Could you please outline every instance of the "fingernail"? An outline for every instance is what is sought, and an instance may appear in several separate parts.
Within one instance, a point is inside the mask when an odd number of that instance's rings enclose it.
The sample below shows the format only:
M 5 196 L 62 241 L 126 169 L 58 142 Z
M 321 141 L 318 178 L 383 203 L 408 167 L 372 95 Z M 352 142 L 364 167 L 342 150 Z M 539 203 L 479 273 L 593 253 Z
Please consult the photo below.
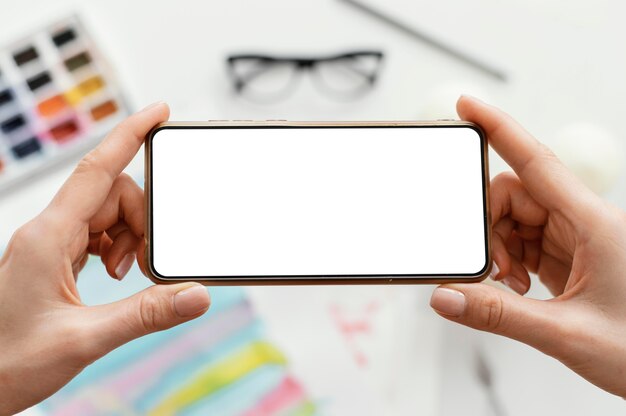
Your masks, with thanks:
M 489 277 L 493 280 L 495 281 L 497 278 L 497 276 L 500 272 L 500 270 L 496 262 L 494 261 L 493 260 L 492 267 L 492 268 L 489 274 Z
M 141 110 L 140 111 L 140 112 L 144 112 L 156 107 L 165 103 L 162 101 L 157 101 L 147 106 Z
M 115 275 L 118 280 L 122 280 L 126 275 L 132 266 L 135 260 L 135 253 L 129 253 L 122 259 L 118 265 L 115 270 Z
M 464 98 L 476 101 L 480 103 L 483 103 L 483 101 L 476 97 L 472 95 L 466 94 L 461 94 L 461 97 L 459 98 Z
M 210 302 L 208 291 L 202 285 L 195 285 L 177 293 L 174 297 L 174 306 L 178 315 L 182 317 L 188 317 L 196 315 L 208 309 Z
M 511 276 L 506 276 L 501 280 L 503 284 L 504 284 L 511 289 L 517 293 L 521 295 L 525 294 L 527 290 L 525 286 L 522 282 L 515 278 Z
M 433 292 L 430 303 L 431 307 L 441 314 L 456 317 L 461 316 L 465 309 L 465 295 L 459 291 L 447 288 L 443 288 L 439 287 Z

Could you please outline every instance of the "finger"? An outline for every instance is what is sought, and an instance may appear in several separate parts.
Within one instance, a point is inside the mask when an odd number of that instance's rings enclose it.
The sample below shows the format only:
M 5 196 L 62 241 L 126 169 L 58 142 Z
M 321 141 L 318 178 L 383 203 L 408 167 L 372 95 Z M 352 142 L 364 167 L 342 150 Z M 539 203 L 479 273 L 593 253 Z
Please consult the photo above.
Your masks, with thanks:
M 62 187 L 52 201 L 49 208 L 57 211 L 59 215 L 74 221 L 77 219 L 87 223 L 98 210 L 107 197 L 114 181 L 133 158 L 143 143 L 146 134 L 157 124 L 166 120 L 169 115 L 169 109 L 165 103 L 157 103 L 129 117 L 114 128 L 104 140 L 81 160 L 75 170 Z
M 523 249 L 518 247 L 517 237 L 513 230 L 514 226 L 514 222 L 508 217 L 506 217 L 494 226 L 492 242 L 494 260 L 499 268 L 499 274 L 491 276 L 493 280 L 500 281 L 509 288 L 521 295 L 525 294 L 529 290 L 531 282 L 528 272 L 522 262 Z
M 89 242 L 87 248 L 87 250 L 89 254 L 98 255 L 100 254 L 100 250 L 101 240 L 103 237 L 104 233 L 100 232 L 98 233 L 90 233 L 89 238 Z
M 109 275 L 114 278 L 120 280 L 128 273 L 136 257 L 142 259 L 145 246 L 143 239 L 137 238 L 134 234 L 124 222 L 119 222 L 105 232 L 91 233 L 88 248 L 88 253 L 99 256 Z M 142 267 L 142 273 L 145 273 Z M 110 236 L 114 236 L 112 240 Z M 141 250 L 141 258 L 139 255 Z
M 503 277 L 501 281 L 504 284 L 519 295 L 523 295 L 527 293 L 529 289 L 531 284 L 530 277 L 527 270 L 520 261 L 511 257 L 510 270 L 509 274 Z
M 123 221 L 125 220 L 120 219 L 114 224 L 105 230 L 107 235 L 113 240 L 120 234 L 124 232 L 129 231 L 129 226 Z
M 174 285 L 156 285 L 123 300 L 110 304 L 87 308 L 90 332 L 85 338 L 91 339 L 87 354 L 92 354 L 95 359 L 132 340 L 151 333 L 167 329 L 195 318 L 205 313 L 210 306 L 210 298 L 207 289 L 196 283 L 183 283 Z
M 524 247 L 522 239 L 517 233 L 517 229 L 527 233 L 534 237 L 538 231 L 542 229 L 548 218 L 548 211 L 534 200 L 516 175 L 510 172 L 505 172 L 495 177 L 491 183 L 491 192 L 490 203 L 492 220 L 494 224 L 492 236 L 493 256 L 500 269 L 500 273 L 493 280 L 500 280 L 511 289 L 520 294 L 524 294 L 530 289 L 530 278 L 524 263 Z
M 563 312 L 564 306 L 562 302 L 552 301 L 541 301 L 527 298 L 483 284 L 443 285 L 435 289 L 431 298 L 431 305 L 436 312 L 447 319 L 473 328 L 505 336 L 525 343 L 551 355 L 557 355 L 559 351 L 558 347 L 566 335 L 564 330 L 567 326 Z
M 140 238 L 135 252 L 137 262 L 140 269 L 143 274 L 146 275 L 145 262 L 145 238 Z M 100 233 L 106 235 L 111 234 L 117 236 L 119 233 L 128 228 L 123 222 L 121 222 L 108 229 L 106 233 Z M 98 254 L 97 252 L 90 254 Z
M 520 264 L 517 268 L 520 272 L 516 273 L 512 271 L 511 274 L 523 282 L 527 292 L 530 286 L 530 282 L 528 278 L 528 273 L 538 273 L 541 267 L 544 272 L 539 276 L 542 284 L 548 288 L 553 295 L 557 295 L 562 294 L 567 283 L 571 267 L 566 265 L 542 250 L 542 240 L 533 240 L 529 241 L 521 238 L 516 230 L 511 236 L 507 244 L 507 250 L 511 256 L 511 262 L 516 262 Z M 510 284 L 506 284 L 520 294 L 527 293 L 516 289 Z M 525 272 L 521 272 L 522 267 Z
M 518 223 L 515 228 L 516 234 L 520 236 L 523 240 L 530 241 L 540 241 L 543 236 L 543 226 L 532 226 L 524 224 Z
M 112 241 L 109 236 L 105 233 L 102 233 L 102 235 L 99 244 L 98 250 L 98 254 L 100 257 L 103 264 L 106 265 L 106 262 L 110 248 L 112 245 Z
M 576 212 L 581 208 L 581 202 L 593 202 L 592 194 L 558 159 L 547 147 L 539 142 L 511 117 L 505 113 L 472 97 L 462 96 L 457 103 L 457 111 L 462 119 L 473 122 L 481 126 L 487 135 L 489 143 L 494 149 L 515 171 L 530 193 L 539 203 L 547 208 Z
M 506 244 L 507 246 L 507 250 L 511 255 L 515 259 L 519 262 L 530 272 L 536 273 L 541 255 L 541 240 L 531 240 L 529 241 L 524 239 L 514 230 Z
M 520 261 L 528 271 L 532 273 L 536 273 L 537 271 L 542 252 L 541 251 L 541 240 L 533 240 L 529 241 L 521 238 L 522 244 L 522 255 Z
M 503 172 L 492 179 L 490 190 L 490 204 L 492 223 L 496 224 L 502 217 L 509 216 L 518 223 L 527 226 L 541 226 L 545 225 L 548 219 L 548 211 L 533 198 L 519 178 L 513 172 Z
M 122 280 L 126 275 L 134 263 L 140 240 L 127 226 L 126 229 L 116 234 L 111 245 L 105 264 L 108 274 L 112 277 L 118 280 Z
M 108 257 L 108 253 L 113 242 L 106 232 L 99 232 L 97 233 L 90 233 L 89 238 L 89 242 L 87 248 L 87 252 L 92 255 L 99 256 L 103 264 L 106 265 L 106 260 Z
M 144 234 L 144 204 L 143 191 L 135 182 L 131 177 L 125 174 L 120 174 L 114 181 L 110 191 L 106 199 L 89 222 L 89 228 L 91 233 L 101 232 L 106 230 L 110 238 L 115 239 L 113 227 L 121 221 L 124 225 L 120 231 L 129 228 L 137 237 L 142 238 Z
M 522 261 L 524 255 L 524 251 L 523 240 L 518 236 L 513 231 L 506 242 L 506 246 L 507 250 L 514 259 L 520 262 Z
M 496 281 L 509 274 L 511 270 L 511 257 L 506 247 L 506 242 L 511 233 L 515 223 L 508 217 L 504 217 L 492 227 L 492 253 L 493 259 L 498 268 L 498 273 L 491 274 L 491 278 Z

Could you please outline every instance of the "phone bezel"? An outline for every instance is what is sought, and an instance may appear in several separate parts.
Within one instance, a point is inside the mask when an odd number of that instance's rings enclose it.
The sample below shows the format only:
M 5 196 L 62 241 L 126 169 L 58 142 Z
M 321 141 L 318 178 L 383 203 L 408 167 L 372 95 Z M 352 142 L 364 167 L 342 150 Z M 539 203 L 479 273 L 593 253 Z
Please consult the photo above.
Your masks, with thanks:
M 144 198 L 146 215 L 145 228 L 145 271 L 148 278 L 159 284 L 171 284 L 191 281 L 210 286 L 259 285 L 321 285 L 344 284 L 430 284 L 453 283 L 469 283 L 482 281 L 487 277 L 492 268 L 491 243 L 491 222 L 489 204 L 489 175 L 487 139 L 481 128 L 474 123 L 462 121 L 446 120 L 428 122 L 411 121 L 324 122 L 305 122 L 278 120 L 258 121 L 217 120 L 204 122 L 166 122 L 158 124 L 147 135 L 145 141 L 145 194 Z M 482 150 L 481 154 L 485 247 L 485 265 L 479 272 L 471 274 L 385 274 L 321 275 L 241 276 L 179 277 L 162 276 L 154 267 L 152 247 L 153 236 L 152 209 L 152 139 L 157 132 L 164 129 L 260 129 L 277 128 L 282 129 L 317 128 L 321 129 L 330 128 L 470 128 L 478 133 Z

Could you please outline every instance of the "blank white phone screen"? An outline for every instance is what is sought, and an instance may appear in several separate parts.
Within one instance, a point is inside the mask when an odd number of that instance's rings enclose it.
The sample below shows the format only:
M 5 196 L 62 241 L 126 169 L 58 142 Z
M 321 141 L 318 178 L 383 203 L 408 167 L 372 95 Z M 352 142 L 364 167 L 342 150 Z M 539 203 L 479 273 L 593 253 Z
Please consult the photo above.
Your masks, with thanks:
M 478 132 L 468 126 L 452 127 L 301 128 L 165 128 L 156 132 L 152 139 L 152 267 L 161 277 L 279 276 L 436 275 L 477 275 L 486 268 L 486 227 L 483 173 L 483 144 Z

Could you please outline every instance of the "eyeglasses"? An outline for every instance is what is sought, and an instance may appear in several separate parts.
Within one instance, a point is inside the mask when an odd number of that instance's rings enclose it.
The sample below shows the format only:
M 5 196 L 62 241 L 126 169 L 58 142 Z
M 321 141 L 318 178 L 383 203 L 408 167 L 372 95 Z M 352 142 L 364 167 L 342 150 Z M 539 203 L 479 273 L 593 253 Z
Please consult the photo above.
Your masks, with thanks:
M 227 59 L 228 68 L 233 84 L 235 92 L 253 101 L 262 102 L 275 102 L 286 97 L 293 92 L 301 73 L 307 71 L 311 74 L 316 86 L 323 92 L 333 98 L 341 100 L 358 98 L 373 87 L 378 77 L 384 54 L 379 51 L 357 51 L 335 55 L 315 58 L 307 57 L 278 57 L 266 55 L 248 54 L 231 55 Z

